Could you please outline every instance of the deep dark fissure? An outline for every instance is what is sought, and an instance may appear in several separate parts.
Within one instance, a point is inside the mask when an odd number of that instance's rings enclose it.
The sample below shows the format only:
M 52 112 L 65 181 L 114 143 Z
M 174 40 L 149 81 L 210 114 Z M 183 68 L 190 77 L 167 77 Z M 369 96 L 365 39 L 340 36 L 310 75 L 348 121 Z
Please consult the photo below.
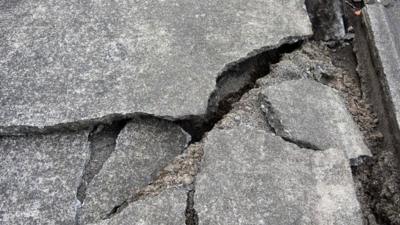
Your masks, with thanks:
M 284 54 L 292 52 L 301 47 L 303 41 L 295 41 L 292 43 L 287 43 L 277 47 L 266 50 L 263 52 L 231 66 L 217 78 L 216 90 L 211 95 L 208 102 L 207 112 L 205 116 L 193 116 L 188 119 L 177 120 L 176 123 L 192 136 L 192 142 L 198 142 L 203 138 L 204 134 L 213 129 L 214 125 L 232 110 L 232 106 L 234 103 L 239 101 L 242 96 L 254 87 L 257 80 L 267 75 L 270 71 L 270 65 L 278 63 Z

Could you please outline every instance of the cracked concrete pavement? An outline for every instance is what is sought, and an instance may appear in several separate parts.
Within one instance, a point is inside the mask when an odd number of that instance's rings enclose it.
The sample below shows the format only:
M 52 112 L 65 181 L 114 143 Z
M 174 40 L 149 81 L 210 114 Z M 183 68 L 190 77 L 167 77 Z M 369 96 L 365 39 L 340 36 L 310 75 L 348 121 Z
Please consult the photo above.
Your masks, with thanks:
M 52 224 L 73 225 L 174 224 L 319 224 L 362 224 L 363 218 L 354 183 L 351 168 L 355 159 L 372 156 L 357 125 L 352 119 L 342 95 L 328 86 L 330 82 L 341 76 L 341 72 L 315 42 L 306 42 L 316 30 L 314 17 L 309 17 L 304 0 L 277 1 L 271 0 L 192 1 L 181 0 L 116 1 L 34 1 L 0 1 L 0 166 L 0 223 L 21 225 Z M 345 30 L 338 5 L 334 5 L 335 11 L 332 20 L 326 22 L 330 28 L 319 34 L 322 39 L 342 38 Z M 307 1 L 307 6 L 317 4 L 321 1 Z

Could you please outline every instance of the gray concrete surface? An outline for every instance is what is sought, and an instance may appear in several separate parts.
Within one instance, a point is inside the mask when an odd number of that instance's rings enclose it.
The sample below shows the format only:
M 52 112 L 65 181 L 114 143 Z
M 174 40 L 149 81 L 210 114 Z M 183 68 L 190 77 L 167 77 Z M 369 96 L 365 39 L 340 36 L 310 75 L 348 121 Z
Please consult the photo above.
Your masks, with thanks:
M 85 163 L 89 156 L 89 149 L 87 139 L 87 132 L 82 132 L 78 133 L 44 135 L 25 137 L 0 137 L 0 224 L 5 225 L 36 225 L 47 224 L 68 225 L 75 224 L 75 217 L 79 203 L 76 197 L 78 185 L 79 185 Z
M 380 73 L 380 77 L 384 88 L 385 93 L 394 108 L 395 119 L 396 119 L 399 127 L 400 121 L 400 44 L 400 1 L 381 1 L 386 3 L 385 4 L 379 3 L 369 4 L 363 9 L 365 23 L 367 27 L 369 37 L 374 53 L 375 66 Z
M 169 1 L 156 0 L 144 1 L 82 1 L 78 0 L 66 1 L 58 0 L 50 1 L 41 0 L 37 1 L 1 1 L 0 6 L 0 102 L 0 128 L 6 133 L 8 127 L 28 126 L 41 128 L 47 126 L 94 119 L 117 114 L 125 115 L 138 112 L 161 116 L 176 117 L 205 114 L 209 96 L 215 88 L 216 78 L 226 65 L 244 58 L 249 54 L 264 47 L 277 45 L 284 39 L 288 40 L 311 35 L 312 31 L 303 0 L 282 1 L 268 0 L 194 1 L 177 0 Z

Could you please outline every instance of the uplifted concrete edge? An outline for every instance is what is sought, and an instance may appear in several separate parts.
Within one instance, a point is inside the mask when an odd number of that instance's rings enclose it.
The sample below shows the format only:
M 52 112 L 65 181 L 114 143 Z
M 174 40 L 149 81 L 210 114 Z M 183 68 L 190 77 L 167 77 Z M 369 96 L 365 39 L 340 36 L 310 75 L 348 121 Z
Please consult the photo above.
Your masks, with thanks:
M 394 125 L 398 131 L 400 123 L 400 76 L 399 78 L 400 70 L 400 43 L 396 43 L 396 35 L 400 35 L 396 32 L 392 26 L 396 26 L 396 24 L 391 24 L 390 19 L 385 6 L 379 3 L 374 4 L 367 4 L 363 11 L 363 19 L 368 34 L 369 44 L 373 54 L 374 65 L 377 72 L 384 92 L 386 96 L 385 97 L 388 101 L 392 112 L 390 114 L 392 121 L 397 121 Z

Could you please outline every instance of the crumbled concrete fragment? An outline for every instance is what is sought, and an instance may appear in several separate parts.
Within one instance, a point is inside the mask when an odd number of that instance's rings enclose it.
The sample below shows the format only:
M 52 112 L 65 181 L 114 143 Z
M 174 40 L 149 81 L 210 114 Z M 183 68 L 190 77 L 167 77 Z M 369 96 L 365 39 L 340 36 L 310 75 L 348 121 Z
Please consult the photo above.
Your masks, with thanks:
M 183 189 L 176 189 L 172 188 L 164 191 L 159 195 L 150 197 L 130 203 L 122 212 L 109 219 L 101 221 L 92 225 L 185 225 L 185 215 L 187 196 L 187 192 Z
M 89 149 L 87 139 L 87 132 L 80 132 L 78 133 L 41 135 L 25 137 L 0 137 L 0 224 L 9 225 L 22 225 L 55 224 L 66 225 L 75 224 L 75 217 L 79 202 L 76 196 L 77 190 L 85 163 L 89 155 Z
M 121 204 L 135 194 L 136 191 L 148 184 L 157 176 L 159 170 L 163 168 L 178 155 L 182 153 L 188 142 L 188 135 L 178 126 L 168 121 L 151 118 L 141 118 L 131 121 L 126 125 L 118 136 L 115 150 L 104 164 L 101 170 L 93 179 L 87 188 L 86 198 L 82 206 L 80 223 L 88 223 L 97 221 L 105 217 L 112 212 L 113 208 Z
M 332 148 L 345 149 L 349 159 L 356 159 L 361 156 L 370 156 L 371 154 L 363 140 L 363 136 L 347 110 L 343 100 L 334 89 L 311 80 L 295 80 L 293 81 L 286 81 L 279 84 L 264 88 L 261 93 L 260 98 L 264 105 L 267 119 L 278 135 L 295 142 L 318 149 L 327 149 Z
M 351 172 L 348 162 L 343 150 L 335 149 L 320 152 L 308 149 L 300 148 L 271 133 L 248 126 L 236 126 L 232 128 L 212 130 L 205 140 L 204 155 L 201 171 L 197 178 L 194 206 L 198 214 L 200 225 L 213 224 L 217 225 L 228 224 L 272 224 L 276 225 L 299 224 L 346 224 L 361 225 L 361 214 L 354 190 Z
M 102 118 L 111 115 L 126 115 L 138 113 L 179 118 L 189 115 L 201 115 L 206 113 L 209 96 L 214 91 L 217 77 L 227 65 L 257 53 L 256 50 L 312 35 L 311 25 L 304 4 L 304 0 L 279 1 L 273 0 L 241 0 L 219 1 L 210 0 L 196 1 L 177 0 L 163 1 L 158 0 L 140 1 L 135 0 L 119 1 L 38 0 L 36 1 L 7 1 L 0 5 L 0 90 L 1 95 L 0 102 L 0 132 L 7 133 L 8 129 L 28 126 L 38 128 Z

